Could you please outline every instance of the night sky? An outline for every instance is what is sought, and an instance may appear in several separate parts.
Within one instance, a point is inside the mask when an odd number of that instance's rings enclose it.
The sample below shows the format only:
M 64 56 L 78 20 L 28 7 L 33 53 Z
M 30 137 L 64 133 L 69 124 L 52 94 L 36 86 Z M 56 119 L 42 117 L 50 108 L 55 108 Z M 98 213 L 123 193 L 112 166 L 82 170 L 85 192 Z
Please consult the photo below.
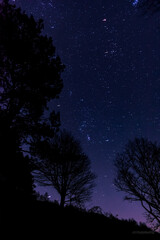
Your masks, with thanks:
M 110 212 L 120 218 L 133 218 L 138 221 L 146 221 L 143 215 L 144 211 L 137 203 L 132 204 L 123 200 L 124 194 L 117 191 L 112 183 L 115 175 L 114 171 L 113 162 L 117 152 L 121 152 L 128 140 L 137 137 L 146 137 L 152 140 L 156 140 L 160 142 L 160 68 L 159 64 L 160 60 L 160 21 L 158 13 L 153 16 L 149 16 L 143 15 L 141 11 L 136 9 L 136 1 L 124 0 L 32 0 L 15 0 L 14 3 L 19 6 L 29 14 L 33 14 L 36 19 L 43 18 L 45 25 L 44 33 L 53 38 L 53 43 L 56 48 L 56 52 L 66 66 L 65 71 L 62 76 L 64 83 L 64 87 L 59 100 L 54 102 L 52 107 L 61 112 L 61 126 L 72 132 L 75 138 L 79 139 L 85 152 L 91 160 L 93 170 L 98 176 L 96 181 L 97 185 L 93 195 L 92 202 L 87 203 L 86 207 L 90 208 L 95 205 L 100 206 L 106 212 Z M 54 199 L 57 197 L 51 192 L 52 198 Z

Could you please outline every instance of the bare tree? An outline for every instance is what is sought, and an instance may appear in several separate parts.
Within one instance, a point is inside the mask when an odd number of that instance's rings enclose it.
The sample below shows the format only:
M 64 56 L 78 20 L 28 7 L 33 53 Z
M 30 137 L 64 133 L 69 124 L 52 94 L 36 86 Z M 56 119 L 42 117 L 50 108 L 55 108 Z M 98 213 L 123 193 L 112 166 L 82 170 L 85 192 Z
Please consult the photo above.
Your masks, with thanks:
M 123 153 L 117 155 L 115 162 L 116 172 L 115 184 L 118 190 L 123 191 L 126 193 L 125 199 L 132 201 L 139 201 L 144 209 L 146 210 L 147 219 L 155 226 L 158 227 L 160 226 L 160 147 L 157 143 L 153 143 L 146 139 L 141 138 L 139 139 L 137 138 L 133 141 L 131 141 L 127 144 Z
M 60 204 L 63 208 L 66 203 L 75 204 L 82 204 L 90 199 L 94 185 L 95 175 L 91 170 L 91 164 L 89 158 L 84 154 L 82 150 L 79 142 L 75 140 L 71 134 L 66 132 L 67 131 L 62 131 L 54 137 L 54 138 L 37 142 L 32 149 L 32 151 L 37 157 L 35 174 L 37 181 L 41 184 L 45 186 L 53 186 L 57 191 L 60 194 L 61 200 Z

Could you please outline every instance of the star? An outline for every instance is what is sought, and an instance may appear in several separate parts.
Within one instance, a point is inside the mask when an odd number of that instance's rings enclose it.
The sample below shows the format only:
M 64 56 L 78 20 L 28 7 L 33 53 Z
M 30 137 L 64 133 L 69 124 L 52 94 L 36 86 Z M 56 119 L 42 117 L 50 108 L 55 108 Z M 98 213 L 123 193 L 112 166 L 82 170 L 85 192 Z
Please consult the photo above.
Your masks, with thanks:
M 139 0 L 134 0 L 133 5 L 134 6 L 138 4 Z
M 87 140 L 90 141 L 91 141 L 91 136 L 90 138 L 89 134 L 87 134 Z

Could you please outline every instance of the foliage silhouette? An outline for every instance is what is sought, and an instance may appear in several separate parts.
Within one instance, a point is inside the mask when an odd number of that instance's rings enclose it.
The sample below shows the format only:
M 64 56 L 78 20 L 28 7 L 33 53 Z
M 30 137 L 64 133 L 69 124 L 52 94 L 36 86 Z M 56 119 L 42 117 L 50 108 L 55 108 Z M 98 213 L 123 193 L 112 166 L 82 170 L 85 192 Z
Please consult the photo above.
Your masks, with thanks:
M 135 201 L 139 201 L 144 209 L 146 210 L 147 218 L 155 227 L 160 227 L 160 176 L 159 178 L 160 171 L 160 147 L 157 143 L 153 143 L 146 139 L 141 138 L 139 139 L 137 138 L 133 141 L 131 141 L 127 144 L 123 153 L 117 155 L 115 162 L 116 172 L 115 184 L 118 190 L 123 191 L 127 194 L 125 198 L 126 200 Z
M 50 100 L 58 97 L 63 86 L 62 80 L 60 75 L 64 68 L 59 58 L 55 54 L 55 48 L 52 43 L 52 39 L 42 35 L 43 25 L 42 19 L 36 22 L 32 16 L 28 16 L 14 5 L 9 4 L 9 0 L 5 0 L 0 2 L 0 146 L 1 150 L 0 165 L 0 184 L 4 198 L 4 202 L 12 196 L 12 199 L 15 199 L 17 194 L 22 196 L 23 194 L 24 199 L 33 194 L 34 187 L 32 173 L 31 175 L 32 168 L 29 157 L 24 157 L 23 150 L 23 144 L 29 144 L 34 135 L 46 135 L 50 133 L 50 126 L 48 122 L 52 123 L 52 128 L 59 126 L 59 116 L 54 112 L 50 113 L 50 118 L 46 120 L 44 117 L 44 111 L 47 110 L 47 105 Z
M 36 192 L 35 195 L 37 201 L 44 201 L 45 202 L 50 201 L 50 198 L 48 193 L 47 192 L 44 194 L 43 195 L 38 192 Z
M 39 183 L 45 186 L 53 186 L 57 191 L 60 195 L 61 199 L 61 205 L 63 208 L 66 203 L 82 205 L 86 201 L 90 199 L 92 192 L 94 186 L 95 174 L 92 173 L 89 159 L 83 152 L 79 142 L 73 138 L 71 134 L 64 130 L 54 136 L 54 138 L 50 138 L 43 140 L 38 141 L 32 146 L 31 151 L 37 158 L 35 169 L 38 169 L 35 172 L 35 177 Z

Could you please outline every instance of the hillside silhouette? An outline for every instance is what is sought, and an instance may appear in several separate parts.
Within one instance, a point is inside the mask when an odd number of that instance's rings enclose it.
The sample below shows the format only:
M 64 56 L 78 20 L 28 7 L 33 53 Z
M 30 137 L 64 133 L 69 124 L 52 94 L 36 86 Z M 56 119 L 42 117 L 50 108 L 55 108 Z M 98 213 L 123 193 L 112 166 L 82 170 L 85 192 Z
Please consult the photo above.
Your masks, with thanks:
M 134 219 L 127 220 L 121 219 L 121 220 L 111 214 L 104 214 L 100 212 L 96 212 L 83 209 L 72 206 L 60 207 L 58 203 L 43 201 L 32 201 L 34 202 L 20 204 L 20 202 L 13 206 L 12 204 L 5 209 L 3 217 L 3 222 L 5 226 L 8 230 L 12 229 L 12 236 L 17 236 L 23 233 L 26 237 L 29 236 L 36 236 L 36 238 L 44 236 L 46 238 L 44 239 L 51 238 L 55 239 L 59 238 L 64 239 L 68 238 L 72 239 L 90 237 L 88 238 L 96 237 L 100 239 L 155 239 L 153 240 L 160 239 L 160 235 L 152 230 L 144 224 L 140 223 L 139 225 Z

